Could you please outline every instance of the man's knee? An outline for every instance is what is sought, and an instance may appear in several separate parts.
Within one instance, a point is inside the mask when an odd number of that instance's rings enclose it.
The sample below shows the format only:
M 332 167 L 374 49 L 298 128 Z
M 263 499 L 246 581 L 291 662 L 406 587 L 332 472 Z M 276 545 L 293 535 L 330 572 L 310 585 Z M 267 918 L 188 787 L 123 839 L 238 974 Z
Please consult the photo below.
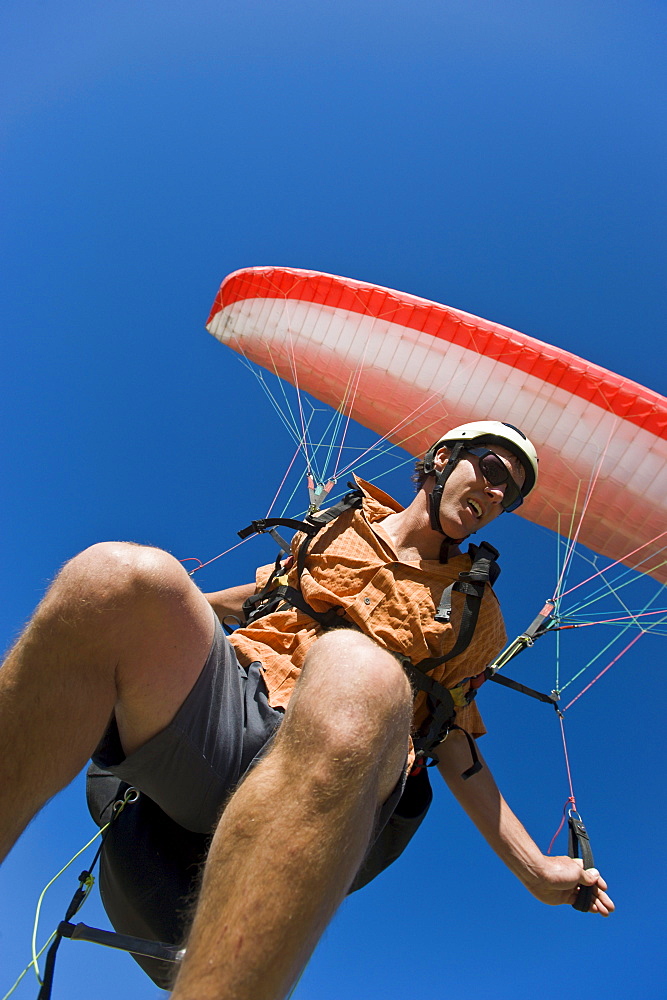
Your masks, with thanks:
M 362 634 L 351 630 L 336 630 L 318 639 L 307 656 L 302 675 L 289 708 L 285 722 L 294 714 L 299 731 L 310 730 L 307 737 L 327 758 L 360 763 L 366 756 L 370 761 L 386 754 L 388 749 L 397 746 L 406 748 L 412 709 L 412 696 L 409 682 L 398 660 Z
M 322 636 L 311 648 L 305 660 L 304 675 L 313 683 L 317 682 L 324 688 L 339 698 L 350 699 L 355 703 L 365 701 L 373 710 L 381 712 L 386 709 L 393 713 L 395 707 L 407 704 L 411 699 L 410 684 L 399 660 L 362 633 L 349 629 L 337 629 Z
M 129 679 L 128 669 L 140 679 L 148 671 L 159 671 L 158 661 L 165 665 L 176 651 L 182 660 L 186 646 L 201 668 L 212 638 L 213 618 L 210 606 L 178 561 L 162 550 L 123 542 L 103 542 L 91 546 L 66 563 L 52 584 L 22 639 L 24 643 L 48 643 L 52 648 L 67 649 L 68 661 L 85 661 L 112 672 L 118 684 Z
M 168 553 L 162 550 L 129 542 L 100 542 L 87 548 L 67 562 L 56 578 L 47 596 L 45 605 L 57 601 L 67 603 L 71 612 L 78 608 L 82 615 L 136 608 L 141 600 L 152 599 L 158 601 L 180 600 L 181 596 L 192 584 L 181 564 Z

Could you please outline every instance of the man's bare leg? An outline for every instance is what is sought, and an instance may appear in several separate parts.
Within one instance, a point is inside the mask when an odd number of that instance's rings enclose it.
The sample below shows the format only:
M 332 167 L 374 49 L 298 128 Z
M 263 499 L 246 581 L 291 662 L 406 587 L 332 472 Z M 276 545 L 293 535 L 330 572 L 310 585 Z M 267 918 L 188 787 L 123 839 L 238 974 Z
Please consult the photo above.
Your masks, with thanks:
M 173 718 L 198 676 L 208 654 L 215 626 L 210 606 L 179 563 L 165 552 L 124 543 L 102 543 L 85 551 L 64 566 L 0 671 L 0 860 L 4 857 L 36 811 L 83 768 L 115 710 L 124 752 L 130 753 L 159 731 Z
M 311 650 L 272 751 L 242 784 L 226 806 L 212 844 L 187 952 L 172 1000 L 279 1000 L 286 995 L 348 889 L 364 857 L 379 804 L 387 798 L 401 774 L 407 751 L 412 699 L 409 684 L 398 662 L 363 636 L 347 630 L 326 634 Z

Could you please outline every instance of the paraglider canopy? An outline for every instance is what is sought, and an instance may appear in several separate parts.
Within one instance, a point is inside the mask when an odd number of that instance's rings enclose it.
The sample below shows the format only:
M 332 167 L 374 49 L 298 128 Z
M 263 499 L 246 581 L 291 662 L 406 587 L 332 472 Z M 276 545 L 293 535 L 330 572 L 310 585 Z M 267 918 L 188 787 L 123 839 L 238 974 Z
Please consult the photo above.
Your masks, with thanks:
M 433 443 L 434 430 L 482 419 L 501 419 L 517 426 L 534 444 L 540 456 L 540 483 L 517 513 L 561 533 L 585 511 L 578 539 L 590 548 L 667 582 L 667 561 L 660 555 L 667 532 L 667 400 L 657 393 L 576 356 L 521 333 L 461 311 L 400 292 L 341 277 L 291 268 L 261 267 L 236 271 L 223 281 L 206 328 L 223 343 L 357 420 L 388 440 L 421 457 Z

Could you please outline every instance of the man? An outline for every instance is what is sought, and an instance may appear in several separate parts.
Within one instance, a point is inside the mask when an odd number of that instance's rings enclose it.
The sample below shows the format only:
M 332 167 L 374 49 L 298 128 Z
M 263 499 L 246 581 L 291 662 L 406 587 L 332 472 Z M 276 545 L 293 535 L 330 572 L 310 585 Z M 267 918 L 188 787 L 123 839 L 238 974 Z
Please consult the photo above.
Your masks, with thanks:
M 117 796 L 121 779 L 140 788 L 140 802 L 125 810 L 107 845 L 106 904 L 123 929 L 137 934 L 143 924 L 159 937 L 159 920 L 184 904 L 196 856 L 191 837 L 210 845 L 186 955 L 172 994 L 176 1000 L 278 1000 L 286 995 L 343 897 L 387 865 L 405 846 L 396 830 L 419 822 L 430 801 L 420 758 L 432 755 L 451 790 L 499 856 L 535 896 L 548 904 L 574 903 L 580 886 L 594 886 L 591 911 L 606 915 L 614 908 L 598 872 L 570 859 L 544 857 L 502 798 L 486 765 L 480 767 L 472 737 L 483 731 L 475 706 L 468 703 L 469 681 L 501 648 L 505 632 L 491 585 L 470 583 L 480 565 L 460 553 L 456 543 L 518 505 L 536 484 L 537 460 L 533 447 L 515 427 L 485 420 L 446 432 L 424 459 L 419 493 L 405 510 L 378 491 L 367 490 L 311 539 L 296 541 L 278 605 L 225 639 L 213 616 L 239 615 L 255 585 L 203 596 L 168 553 L 123 543 L 104 543 L 83 552 L 63 568 L 0 673 L 1 853 L 6 853 L 32 815 L 95 754 L 91 799 L 96 813 Z M 139 887 L 132 873 L 137 853 Z M 168 894 L 175 883 L 177 905 Z

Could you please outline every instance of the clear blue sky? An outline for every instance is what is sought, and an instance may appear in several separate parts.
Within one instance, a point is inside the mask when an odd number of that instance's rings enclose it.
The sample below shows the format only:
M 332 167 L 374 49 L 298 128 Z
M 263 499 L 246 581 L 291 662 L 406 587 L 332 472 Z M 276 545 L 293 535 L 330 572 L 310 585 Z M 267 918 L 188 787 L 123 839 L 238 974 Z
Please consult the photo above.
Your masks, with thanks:
M 5 581 L 0 611 L 2 642 L 7 647 L 65 558 L 100 538 L 134 539 L 205 560 L 233 543 L 236 530 L 263 511 L 292 451 L 238 360 L 202 328 L 221 277 L 239 266 L 278 264 L 326 270 L 410 291 L 484 316 L 568 349 L 666 394 L 664 314 L 665 243 L 665 4 L 622 0 L 381 0 L 203 2 L 5 0 L 0 17 L 0 125 L 3 151 L 2 430 Z M 297 1000 L 464 995 L 469 1000 L 605 996 L 606 1000 L 657 995 L 664 989 L 664 772 L 663 707 L 666 690 L 660 645 L 647 638 L 580 702 L 569 723 L 578 801 L 619 911 L 608 921 L 541 906 L 513 881 L 440 787 L 435 807 L 409 852 L 388 874 L 343 906 L 297 990 Z M 482 707 L 490 733 L 482 745 L 509 800 L 542 846 L 549 842 L 567 792 L 555 721 L 546 708 L 501 691 L 484 691 Z M 36 820 L 0 874 L 0 997 L 28 958 L 31 914 L 39 889 L 92 833 L 79 780 Z M 549 591 L 556 545 L 549 535 L 508 517 L 491 539 L 504 551 L 499 591 L 511 632 L 521 631 Z M 68 941 L 61 948 L 54 998 L 153 998 L 158 992 L 128 957 Z M 200 584 L 213 590 L 244 579 L 271 554 L 260 541 L 210 568 Z M 549 687 L 554 679 L 549 655 L 537 652 L 522 676 Z M 56 922 L 74 887 L 70 878 L 46 910 L 45 929 Z M 96 902 L 80 918 L 107 926 Z M 410 491 L 398 476 L 389 486 L 404 501 Z M 574 640 L 565 650 L 573 668 L 581 654 Z M 17 995 L 36 996 L 34 977 Z

